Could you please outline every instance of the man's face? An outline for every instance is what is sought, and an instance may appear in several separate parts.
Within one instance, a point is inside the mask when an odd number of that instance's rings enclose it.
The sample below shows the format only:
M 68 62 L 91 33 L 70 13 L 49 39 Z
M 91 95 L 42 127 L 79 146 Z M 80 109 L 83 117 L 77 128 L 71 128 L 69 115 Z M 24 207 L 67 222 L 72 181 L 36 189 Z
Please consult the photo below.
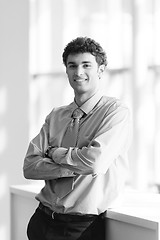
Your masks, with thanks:
M 69 82 L 72 88 L 74 89 L 75 95 L 80 95 L 86 93 L 88 97 L 88 98 L 94 94 L 99 87 L 99 77 L 102 72 L 103 65 L 99 66 L 98 65 L 95 58 L 92 54 L 87 52 L 87 53 L 70 54 L 67 59 L 66 70 L 66 72 L 68 76 Z

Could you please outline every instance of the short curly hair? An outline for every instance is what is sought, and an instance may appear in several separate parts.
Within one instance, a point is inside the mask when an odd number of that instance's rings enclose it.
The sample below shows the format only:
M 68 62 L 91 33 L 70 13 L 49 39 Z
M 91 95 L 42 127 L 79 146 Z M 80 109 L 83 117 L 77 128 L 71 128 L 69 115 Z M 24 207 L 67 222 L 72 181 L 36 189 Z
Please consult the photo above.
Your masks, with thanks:
M 62 55 L 64 65 L 66 66 L 67 64 L 67 59 L 70 54 L 86 53 L 87 52 L 91 53 L 94 57 L 95 55 L 96 62 L 97 62 L 99 66 L 103 64 L 106 66 L 107 66 L 107 57 L 105 52 L 102 47 L 101 47 L 99 43 L 92 39 L 87 37 L 77 37 L 77 38 L 68 43 L 66 47 L 65 46 L 64 51 Z

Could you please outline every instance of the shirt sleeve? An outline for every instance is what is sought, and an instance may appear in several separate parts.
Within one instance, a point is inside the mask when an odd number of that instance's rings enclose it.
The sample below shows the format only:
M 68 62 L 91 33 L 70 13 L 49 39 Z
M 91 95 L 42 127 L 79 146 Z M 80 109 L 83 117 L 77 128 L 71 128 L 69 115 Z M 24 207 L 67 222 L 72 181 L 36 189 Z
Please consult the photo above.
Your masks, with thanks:
M 74 173 L 68 169 L 65 168 L 65 166 L 60 165 L 54 162 L 53 161 L 52 159 L 45 157 L 45 152 L 48 147 L 48 126 L 47 117 L 45 123 L 41 129 L 40 133 L 30 142 L 24 161 L 23 169 L 24 177 L 28 179 L 43 180 L 49 180 L 58 178 L 74 176 Z
M 55 162 L 60 164 L 71 170 L 78 174 L 86 175 L 91 174 L 95 175 L 105 173 L 108 169 L 111 164 L 114 160 L 119 159 L 124 155 L 125 155 L 129 147 L 131 138 L 131 128 L 130 113 L 127 107 L 114 105 L 109 112 L 107 112 L 105 117 L 101 123 L 99 129 L 95 135 L 94 139 L 92 139 L 88 145 L 81 148 L 71 148 L 67 149 L 61 147 L 56 149 L 53 153 L 52 157 Z

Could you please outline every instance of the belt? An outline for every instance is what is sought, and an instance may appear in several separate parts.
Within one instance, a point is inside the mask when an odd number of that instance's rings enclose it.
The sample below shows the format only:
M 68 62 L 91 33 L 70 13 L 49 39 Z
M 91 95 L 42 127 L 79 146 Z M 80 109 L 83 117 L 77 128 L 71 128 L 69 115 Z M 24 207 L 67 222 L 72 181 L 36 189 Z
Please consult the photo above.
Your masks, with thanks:
M 82 221 L 80 222 L 94 221 L 97 217 L 98 215 L 87 214 L 83 215 L 66 214 L 58 213 L 53 211 L 48 207 L 44 206 L 41 202 L 38 207 L 38 208 L 53 219 L 66 222 L 71 222 L 73 221 L 78 222 Z

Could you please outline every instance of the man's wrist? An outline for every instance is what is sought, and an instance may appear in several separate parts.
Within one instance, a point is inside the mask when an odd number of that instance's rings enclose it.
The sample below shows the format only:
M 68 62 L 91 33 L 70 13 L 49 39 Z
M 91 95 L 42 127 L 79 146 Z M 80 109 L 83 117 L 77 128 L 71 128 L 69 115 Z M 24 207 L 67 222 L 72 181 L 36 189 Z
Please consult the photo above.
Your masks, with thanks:
M 52 156 L 53 152 L 58 148 L 53 146 L 48 146 L 48 147 L 45 153 L 45 157 L 52 158 Z

